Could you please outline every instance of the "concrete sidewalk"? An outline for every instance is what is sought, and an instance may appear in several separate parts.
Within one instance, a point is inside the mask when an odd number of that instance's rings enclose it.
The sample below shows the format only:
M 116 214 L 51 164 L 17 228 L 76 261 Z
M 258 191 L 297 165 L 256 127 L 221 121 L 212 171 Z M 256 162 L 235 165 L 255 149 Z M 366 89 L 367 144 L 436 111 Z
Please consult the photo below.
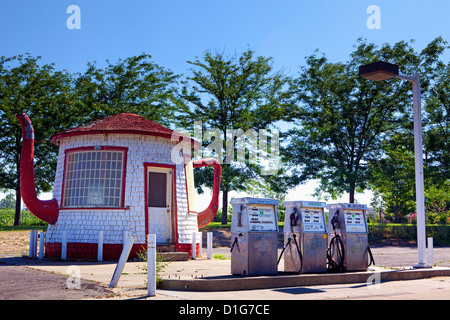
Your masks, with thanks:
M 215 260 L 198 259 L 189 261 L 173 262 L 166 267 L 163 277 L 162 288 L 157 290 L 157 297 L 147 297 L 146 273 L 142 268 L 147 264 L 143 262 L 127 262 L 116 288 L 111 290 L 117 295 L 113 299 L 146 299 L 153 300 L 182 299 L 223 300 L 248 299 L 252 300 L 271 299 L 344 299 L 351 296 L 358 299 L 450 299 L 450 268 L 437 267 L 428 269 L 401 268 L 400 270 L 393 270 L 386 268 L 374 268 L 366 272 L 358 272 L 338 274 L 315 274 L 287 275 L 248 277 L 234 276 L 230 275 L 230 260 Z M 70 265 L 79 267 L 81 278 L 99 283 L 107 287 L 110 282 L 117 263 L 90 263 L 86 262 L 73 264 L 69 262 L 40 262 L 30 263 L 29 267 L 56 273 L 66 274 Z
M 370 267 L 369 271 L 337 274 L 305 274 L 295 275 L 283 273 L 283 259 L 279 265 L 279 274 L 275 276 L 245 277 L 230 275 L 231 265 L 229 247 L 214 248 L 214 252 L 228 260 L 202 258 L 195 260 L 170 262 L 165 268 L 162 274 L 162 288 L 158 290 L 157 296 L 148 299 L 228 299 L 240 299 L 246 297 L 252 299 L 292 299 L 291 292 L 302 292 L 296 298 L 316 299 L 343 298 L 345 294 L 369 288 L 382 288 L 369 294 L 354 293 L 354 296 L 365 296 L 372 297 L 376 291 L 375 300 L 384 297 L 384 289 L 395 288 L 394 292 L 404 292 L 403 287 L 413 293 L 407 296 L 422 299 L 450 299 L 450 247 L 440 247 L 434 248 L 435 267 L 428 269 L 412 269 L 412 265 L 417 262 L 417 249 L 413 246 L 374 246 L 372 250 L 376 263 L 375 267 Z M 118 261 L 91 262 L 37 260 L 18 257 L 0 259 L 2 264 L 24 266 L 59 274 L 70 275 L 76 269 L 82 279 L 93 281 L 108 288 Z M 146 281 L 147 277 L 145 262 L 127 262 L 116 287 L 112 291 L 117 294 L 119 299 L 141 299 L 146 297 L 147 293 Z M 430 291 L 421 290 L 428 287 Z
M 378 299 L 389 297 L 383 294 L 384 289 L 397 288 L 395 292 L 406 292 L 401 288 L 418 289 L 417 293 L 412 292 L 411 295 L 419 299 L 450 299 L 450 267 L 437 267 L 426 269 L 414 269 L 410 266 L 390 267 L 370 267 L 367 272 L 352 272 L 336 274 L 303 274 L 297 275 L 287 274 L 282 271 L 283 260 L 280 261 L 279 274 L 275 276 L 244 277 L 230 275 L 231 260 L 225 260 L 200 258 L 196 260 L 169 262 L 162 273 L 163 280 L 161 289 L 158 289 L 156 297 L 147 298 L 156 300 L 163 299 L 227 299 L 282 299 L 293 298 L 288 295 L 297 292 L 306 293 L 295 297 L 305 299 L 340 299 L 345 296 L 345 292 L 364 291 L 365 294 L 358 293 L 353 295 Z M 60 274 L 68 274 L 73 271 L 73 266 L 78 267 L 81 278 L 99 283 L 107 288 L 117 265 L 117 261 L 101 262 L 44 261 L 25 259 L 29 267 Z M 111 290 L 117 294 L 116 299 L 146 299 L 147 291 L 146 283 L 147 275 L 145 262 L 127 262 L 116 288 Z M 407 255 L 414 255 L 414 249 L 397 247 L 388 249 L 374 249 L 375 260 L 388 252 L 393 251 L 398 258 Z M 431 288 L 432 293 L 420 290 L 420 287 Z M 368 288 L 378 288 L 381 290 L 367 291 Z M 446 248 L 445 252 L 450 252 L 450 248 Z M 439 296 L 434 295 L 439 292 Z

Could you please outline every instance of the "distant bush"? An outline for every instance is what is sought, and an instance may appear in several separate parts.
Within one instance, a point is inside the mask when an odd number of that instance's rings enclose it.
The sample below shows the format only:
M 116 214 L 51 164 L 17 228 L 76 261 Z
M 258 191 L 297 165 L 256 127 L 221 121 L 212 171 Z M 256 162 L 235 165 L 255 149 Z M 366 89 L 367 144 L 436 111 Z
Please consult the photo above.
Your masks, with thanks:
M 369 232 L 369 240 L 382 240 L 391 239 L 409 241 L 415 242 L 417 239 L 417 224 L 404 224 L 382 223 L 379 224 L 368 224 Z M 436 245 L 450 245 L 450 226 L 446 225 L 426 225 L 426 237 L 433 237 L 433 243 Z
M 213 222 L 221 222 L 222 220 L 222 210 L 223 209 L 219 208 L 213 220 Z M 232 210 L 230 214 L 230 210 L 228 210 L 227 221 L 227 222 L 231 222 L 232 216 Z M 229 209 L 231 207 L 230 205 Z
M 20 220 L 20 226 L 45 226 L 48 224 L 47 223 L 37 218 L 32 214 L 28 211 L 24 210 L 21 211 Z M 14 209 L 0 209 L 0 227 L 9 226 L 13 226 L 14 223 L 15 211 Z

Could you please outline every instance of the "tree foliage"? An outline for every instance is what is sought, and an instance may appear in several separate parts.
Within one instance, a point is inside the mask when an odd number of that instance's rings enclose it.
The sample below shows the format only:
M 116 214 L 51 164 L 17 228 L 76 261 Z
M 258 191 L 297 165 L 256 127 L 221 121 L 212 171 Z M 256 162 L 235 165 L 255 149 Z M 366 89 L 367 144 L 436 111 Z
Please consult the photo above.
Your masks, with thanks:
M 414 156 L 413 148 L 410 144 L 411 138 L 396 134 L 390 139 L 384 142 L 382 147 L 384 154 L 381 158 L 372 160 L 369 166 L 371 175 L 369 181 L 370 188 L 380 195 L 386 209 L 394 215 L 394 222 L 401 222 L 401 218 L 406 215 L 415 211 L 415 179 Z
M 424 134 L 425 154 L 426 154 L 425 163 L 427 167 L 427 183 L 436 184 L 441 184 L 444 182 L 450 183 L 450 63 L 446 66 L 442 66 L 438 69 L 436 78 L 426 99 L 426 112 L 424 120 L 425 136 Z
M 77 75 L 74 89 L 77 94 L 78 102 L 80 109 L 85 110 L 84 123 L 120 113 L 134 113 L 164 125 L 170 125 L 174 114 L 174 92 L 178 76 L 171 71 L 163 68 L 151 61 L 151 56 L 147 54 L 142 54 L 138 56 L 129 57 L 124 60 L 120 59 L 114 64 L 107 60 L 105 68 L 99 68 L 96 63 L 88 63 L 88 67 L 85 73 Z
M 53 184 L 56 164 L 57 147 L 45 140 L 53 133 L 63 130 L 67 125 L 72 123 L 71 118 L 78 112 L 74 109 L 73 94 L 71 87 L 71 75 L 65 71 L 56 71 L 53 65 L 46 64 L 41 66 L 38 62 L 41 57 L 33 57 L 27 54 L 8 58 L 0 57 L 0 125 L 1 129 L 0 136 L 0 188 L 5 189 L 11 189 L 16 191 L 16 210 L 15 225 L 19 225 L 20 217 L 20 158 L 22 133 L 20 125 L 15 115 L 19 113 L 27 113 L 33 121 L 36 142 L 35 149 L 35 163 L 36 185 L 39 192 L 51 190 Z
M 355 191 L 367 189 L 370 176 L 368 164 L 383 156 L 383 142 L 389 140 L 399 127 L 411 124 L 412 110 L 411 84 L 395 79 L 378 82 L 367 81 L 358 76 L 358 69 L 360 65 L 382 60 L 400 65 L 402 74 L 424 73 L 422 85 L 426 91 L 436 75 L 435 69 L 440 63 L 439 58 L 445 48 L 445 41 L 441 38 L 437 38 L 418 54 L 413 49 L 411 43 L 401 41 L 393 45 L 385 44 L 380 47 L 360 39 L 350 56 L 350 60 L 345 63 L 331 63 L 324 55 L 319 56 L 317 52 L 306 59 L 306 67 L 302 67 L 299 76 L 293 82 L 293 89 L 296 95 L 297 106 L 288 117 L 298 125 L 288 132 L 289 144 L 284 153 L 286 157 L 296 169 L 294 173 L 300 182 L 310 179 L 319 179 L 321 191 L 329 193 L 334 197 L 349 192 L 349 202 L 353 202 Z
M 186 128 L 193 128 L 194 121 L 200 121 L 204 129 L 211 129 L 216 130 L 215 139 L 223 139 L 223 148 L 216 151 L 216 156 L 222 164 L 221 190 L 223 191 L 223 207 L 222 212 L 227 213 L 228 192 L 234 190 L 244 190 L 246 181 L 260 176 L 261 172 L 260 163 L 250 163 L 247 159 L 244 164 L 234 162 L 236 153 L 226 154 L 225 149 L 234 151 L 235 139 L 239 136 L 238 131 L 242 133 L 248 130 L 255 130 L 266 129 L 284 114 L 286 106 L 286 98 L 285 85 L 288 79 L 282 72 L 273 72 L 272 58 L 256 57 L 251 49 L 240 54 L 228 58 L 222 53 L 213 54 L 207 50 L 202 58 L 187 62 L 192 65 L 191 72 L 180 92 L 181 103 L 179 104 L 180 116 L 180 124 Z M 208 185 L 208 181 L 212 181 L 210 169 L 196 170 L 197 186 Z M 213 141 L 212 136 L 203 141 L 207 144 Z M 223 214 L 222 222 L 226 224 L 226 214 Z
M 149 60 L 150 56 L 145 54 L 118 61 L 116 65 L 109 63 L 105 69 L 98 69 L 94 63 L 89 63 L 87 71 L 83 74 L 71 74 L 66 71 L 56 71 L 53 65 L 39 65 L 40 57 L 33 57 L 28 54 L 7 58 L 1 56 L 0 65 L 0 125 L 2 129 L 0 133 L 0 188 L 16 191 L 16 226 L 20 220 L 20 160 L 22 133 L 20 125 L 14 116 L 19 113 L 26 113 L 32 120 L 35 132 L 35 172 L 37 192 L 46 192 L 52 190 L 56 169 L 58 148 L 47 140 L 51 135 L 78 125 L 111 115 L 123 112 L 137 113 L 149 119 L 168 125 L 174 113 L 172 101 L 174 86 L 177 77 L 171 72 L 165 70 Z

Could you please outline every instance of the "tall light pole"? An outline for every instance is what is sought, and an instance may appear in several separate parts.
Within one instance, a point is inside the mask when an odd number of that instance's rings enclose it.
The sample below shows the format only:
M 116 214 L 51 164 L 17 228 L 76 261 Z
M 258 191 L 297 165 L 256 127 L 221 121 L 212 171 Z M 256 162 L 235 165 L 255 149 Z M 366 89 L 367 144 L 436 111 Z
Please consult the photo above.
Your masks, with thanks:
M 411 77 L 405 76 L 399 74 L 399 66 L 382 61 L 378 61 L 370 64 L 359 66 L 359 75 L 366 79 L 376 81 L 380 81 L 392 78 L 396 78 L 411 81 L 413 86 L 414 143 L 415 165 L 416 200 L 417 230 L 418 263 L 412 266 L 416 268 L 425 268 L 432 267 L 425 262 L 426 248 L 425 240 L 426 236 L 425 223 L 425 210 L 424 187 L 422 136 L 421 103 L 421 98 L 420 75 L 416 73 Z

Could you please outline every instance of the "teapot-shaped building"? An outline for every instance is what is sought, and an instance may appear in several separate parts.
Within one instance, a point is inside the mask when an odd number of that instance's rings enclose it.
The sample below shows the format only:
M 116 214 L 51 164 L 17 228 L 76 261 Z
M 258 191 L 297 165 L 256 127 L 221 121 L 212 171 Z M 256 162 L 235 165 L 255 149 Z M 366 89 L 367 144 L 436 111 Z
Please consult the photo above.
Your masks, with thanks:
M 192 233 L 212 221 L 217 211 L 220 185 L 220 164 L 214 159 L 191 160 L 190 153 L 184 156 L 184 161 L 174 161 L 180 154 L 180 141 L 188 142 L 188 148 L 200 147 L 197 142 L 170 129 L 135 114 L 122 113 L 52 135 L 51 141 L 59 146 L 59 152 L 52 199 L 44 201 L 37 198 L 34 179 L 33 155 L 34 151 L 34 134 L 31 120 L 24 114 L 16 115 L 22 125 L 23 139 L 20 170 L 22 199 L 32 214 L 49 223 L 46 235 L 45 257 L 60 257 L 63 233 L 67 239 L 67 258 L 97 258 L 99 231 L 103 231 L 103 258 L 115 259 L 120 256 L 124 241 L 124 233 L 132 236 L 136 239 L 130 256 L 136 256 L 137 252 L 146 246 L 146 236 L 150 233 L 157 235 L 157 244 L 178 251 L 190 252 L 192 244 Z M 193 168 L 214 165 L 214 183 L 212 199 L 208 207 L 202 212 L 195 211 L 195 194 Z

